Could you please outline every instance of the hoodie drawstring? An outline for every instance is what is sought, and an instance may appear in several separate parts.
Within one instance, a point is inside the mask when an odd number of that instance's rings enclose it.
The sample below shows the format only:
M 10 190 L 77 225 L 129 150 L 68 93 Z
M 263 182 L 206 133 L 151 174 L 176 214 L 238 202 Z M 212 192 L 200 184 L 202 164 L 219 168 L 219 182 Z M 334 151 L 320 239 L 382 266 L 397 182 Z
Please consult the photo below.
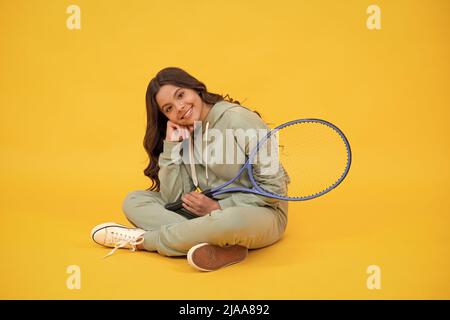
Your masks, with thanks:
M 209 186 L 208 183 L 208 136 L 209 122 L 206 123 L 205 136 L 205 142 L 206 140 L 205 151 L 206 156 L 205 163 L 205 171 L 206 181 L 206 185 Z
M 192 174 L 192 179 L 194 184 L 197 189 L 198 186 L 198 180 L 196 172 L 196 168 L 195 168 L 193 151 L 194 145 L 194 141 L 193 137 L 190 137 L 189 154 L 189 158 L 190 166 Z
M 194 157 L 194 138 L 192 137 L 190 138 L 189 155 L 189 159 L 193 182 L 196 188 L 198 188 L 198 179 L 195 166 Z M 205 148 L 205 155 L 206 153 L 205 162 L 205 168 L 206 184 L 208 187 L 208 136 L 209 122 L 206 123 L 205 136 L 206 143 Z

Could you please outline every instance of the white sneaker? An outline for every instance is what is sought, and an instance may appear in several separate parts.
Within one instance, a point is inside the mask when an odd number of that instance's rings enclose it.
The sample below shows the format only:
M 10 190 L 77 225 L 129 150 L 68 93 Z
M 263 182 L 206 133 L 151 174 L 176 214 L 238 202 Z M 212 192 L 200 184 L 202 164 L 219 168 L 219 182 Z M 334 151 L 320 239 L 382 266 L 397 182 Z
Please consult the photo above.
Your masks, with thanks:
M 105 256 L 105 258 L 113 254 L 117 249 L 121 248 L 125 248 L 130 249 L 135 252 L 136 246 L 143 243 L 144 239 L 143 235 L 146 231 L 142 229 L 136 228 L 131 228 L 112 222 L 107 223 L 99 224 L 92 229 L 91 233 L 91 237 L 93 241 L 101 245 L 108 247 L 113 247 L 114 249 Z

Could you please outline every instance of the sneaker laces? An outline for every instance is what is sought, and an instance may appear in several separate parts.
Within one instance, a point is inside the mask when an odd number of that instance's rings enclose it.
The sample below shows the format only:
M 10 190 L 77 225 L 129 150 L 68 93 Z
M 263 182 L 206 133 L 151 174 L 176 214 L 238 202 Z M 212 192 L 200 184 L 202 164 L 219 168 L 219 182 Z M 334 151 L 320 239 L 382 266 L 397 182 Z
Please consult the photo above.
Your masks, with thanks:
M 143 243 L 144 242 L 144 238 L 145 237 L 141 236 L 137 238 L 123 233 L 117 232 L 111 232 L 111 242 L 115 244 L 114 248 L 106 255 L 103 258 L 110 256 L 115 253 L 118 249 L 126 247 L 128 244 L 131 248 L 129 249 L 133 252 L 137 250 L 137 245 L 139 245 Z

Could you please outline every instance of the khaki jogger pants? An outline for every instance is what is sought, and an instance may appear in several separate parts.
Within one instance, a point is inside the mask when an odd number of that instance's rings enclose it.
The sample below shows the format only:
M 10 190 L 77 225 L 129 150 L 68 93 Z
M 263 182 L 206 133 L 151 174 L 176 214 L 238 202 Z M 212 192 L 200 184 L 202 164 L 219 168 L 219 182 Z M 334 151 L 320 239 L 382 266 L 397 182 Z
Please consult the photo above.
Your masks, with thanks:
M 252 249 L 261 248 L 272 244 L 280 239 L 286 227 L 288 203 L 280 200 L 277 210 L 270 207 L 247 206 L 237 207 L 231 207 L 221 210 L 215 210 L 207 215 L 190 220 L 176 213 L 163 208 L 165 204 L 161 197 L 159 192 L 139 190 L 128 193 L 124 201 L 122 208 L 127 218 L 133 225 L 147 231 L 144 235 L 144 248 L 149 251 L 158 251 L 161 255 L 172 256 L 179 256 L 186 255 L 189 249 L 197 244 L 204 242 L 220 246 L 233 245 L 240 245 Z

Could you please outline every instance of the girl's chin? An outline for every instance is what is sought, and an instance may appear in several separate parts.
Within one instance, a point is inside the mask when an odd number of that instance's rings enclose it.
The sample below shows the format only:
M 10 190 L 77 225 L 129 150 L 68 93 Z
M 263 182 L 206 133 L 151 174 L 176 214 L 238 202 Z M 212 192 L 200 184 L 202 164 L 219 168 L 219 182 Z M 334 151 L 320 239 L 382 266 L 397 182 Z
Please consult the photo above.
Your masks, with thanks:
M 191 118 L 187 120 L 183 125 L 188 126 L 193 126 L 196 121 L 200 121 L 200 119 L 195 119 L 195 118 L 193 119 Z

